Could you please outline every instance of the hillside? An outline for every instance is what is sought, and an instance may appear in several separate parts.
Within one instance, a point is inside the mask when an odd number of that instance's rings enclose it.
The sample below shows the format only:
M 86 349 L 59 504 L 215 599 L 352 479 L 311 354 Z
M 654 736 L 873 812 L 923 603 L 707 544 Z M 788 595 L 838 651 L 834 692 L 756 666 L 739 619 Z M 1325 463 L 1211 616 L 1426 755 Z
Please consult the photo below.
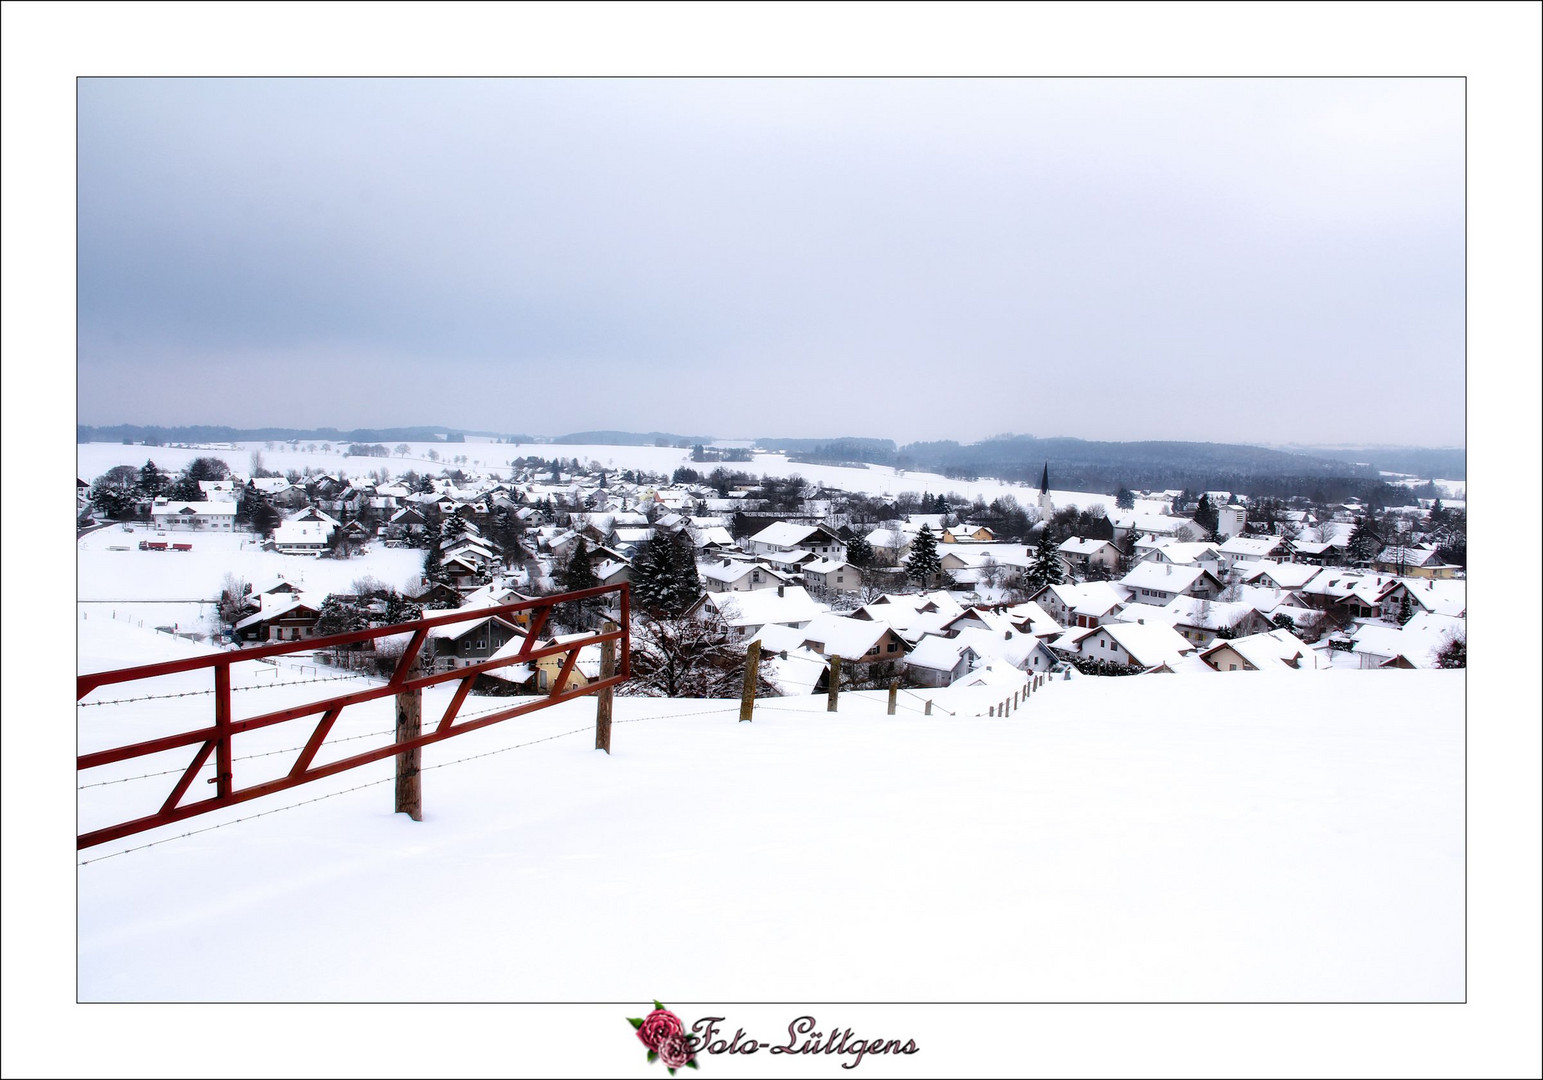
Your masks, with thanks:
M 1010 719 L 885 714 L 880 698 L 848 694 L 833 717 L 819 698 L 772 700 L 739 725 L 732 702 L 618 698 L 612 756 L 592 751 L 593 704 L 583 699 L 425 750 L 424 823 L 393 815 L 386 763 L 162 831 L 173 836 L 236 818 L 250 819 L 145 848 L 152 834 L 80 853 L 79 987 L 81 1000 L 408 1000 L 625 1001 L 655 993 L 711 1001 L 1461 1000 L 1464 995 L 1463 672 L 1329 672 L 1307 675 L 1078 680 L 1050 685 Z M 87 744 L 111 730 L 148 731 L 170 715 L 143 702 L 78 710 Z M 140 658 L 146 633 L 95 623 L 82 630 L 82 656 L 104 664 L 125 648 Z M 321 690 L 276 673 L 274 689 L 236 695 L 245 710 Z M 106 802 L 164 781 L 135 781 L 82 792 L 83 821 L 112 809 Z M 390 702 L 376 703 L 338 729 L 344 735 L 390 728 Z M 296 732 L 269 728 L 238 755 L 294 746 Z M 389 948 L 405 917 L 421 924 L 420 948 Z M 251 816 L 374 781 L 383 783 L 277 813 Z M 283 769 L 275 754 L 237 767 Z

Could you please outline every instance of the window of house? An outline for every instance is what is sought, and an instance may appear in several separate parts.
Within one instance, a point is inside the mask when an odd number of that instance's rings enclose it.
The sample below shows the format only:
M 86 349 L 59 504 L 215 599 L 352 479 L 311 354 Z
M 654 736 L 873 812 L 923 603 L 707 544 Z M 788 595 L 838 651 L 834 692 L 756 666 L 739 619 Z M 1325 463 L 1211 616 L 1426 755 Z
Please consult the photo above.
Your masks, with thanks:
M 887 651 L 892 653 L 898 651 L 898 643 L 894 642 L 890 642 L 887 647 Z

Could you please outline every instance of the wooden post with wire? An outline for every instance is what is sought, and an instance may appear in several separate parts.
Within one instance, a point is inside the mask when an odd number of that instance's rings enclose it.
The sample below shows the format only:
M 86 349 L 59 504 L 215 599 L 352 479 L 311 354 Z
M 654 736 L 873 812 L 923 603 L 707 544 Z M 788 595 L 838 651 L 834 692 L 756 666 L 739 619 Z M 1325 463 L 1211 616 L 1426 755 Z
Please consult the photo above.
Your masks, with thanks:
M 838 697 L 840 677 L 840 669 L 841 659 L 839 655 L 834 655 L 830 657 L 827 711 L 833 713 L 838 711 Z
M 761 643 L 758 639 L 750 643 L 747 650 L 745 674 L 743 684 L 739 715 L 739 722 L 751 722 L 753 718 L 753 709 L 758 679 Z
M 421 746 L 396 755 L 395 813 L 407 813 L 414 822 L 421 822 Z M 413 687 L 396 695 L 396 739 L 399 743 L 418 738 L 421 734 L 422 687 Z M 415 661 L 411 670 L 415 674 L 419 669 Z
M 898 679 L 892 679 L 889 685 L 888 692 L 887 715 L 892 716 L 896 715 L 898 686 Z
M 932 709 L 933 703 L 931 699 L 926 699 L 924 707 L 924 715 L 929 716 L 932 714 Z
M 608 686 L 600 690 L 597 695 L 597 720 L 595 736 L 595 749 L 602 749 L 609 755 L 613 708 L 613 690 Z M 616 641 L 612 639 L 601 642 L 601 661 L 600 676 L 602 681 L 612 678 L 616 673 Z M 612 633 L 618 629 L 617 624 L 608 620 L 603 625 L 603 633 Z

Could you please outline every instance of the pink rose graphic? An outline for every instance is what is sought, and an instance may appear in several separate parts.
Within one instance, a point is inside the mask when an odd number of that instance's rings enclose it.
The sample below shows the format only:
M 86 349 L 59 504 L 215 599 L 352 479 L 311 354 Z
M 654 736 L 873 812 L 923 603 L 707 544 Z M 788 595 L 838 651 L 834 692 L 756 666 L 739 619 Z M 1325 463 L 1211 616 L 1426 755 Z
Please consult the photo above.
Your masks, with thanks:
M 668 1009 L 660 1008 L 650 1013 L 643 1021 L 637 1032 L 639 1039 L 651 1050 L 658 1051 L 664 1040 L 671 1036 L 684 1037 L 684 1025 L 677 1015 Z
M 663 1039 L 656 1048 L 660 1061 L 667 1067 L 671 1069 L 684 1067 L 691 1062 L 694 1056 L 687 1043 L 685 1036 L 681 1034 L 670 1034 Z
M 684 1024 L 676 1014 L 655 999 L 654 1011 L 644 1018 L 628 1018 L 640 1040 L 648 1049 L 648 1061 L 652 1063 L 657 1060 L 663 1062 L 672 1077 L 680 1067 L 700 1068 L 695 1057 L 698 1036 L 686 1034 Z

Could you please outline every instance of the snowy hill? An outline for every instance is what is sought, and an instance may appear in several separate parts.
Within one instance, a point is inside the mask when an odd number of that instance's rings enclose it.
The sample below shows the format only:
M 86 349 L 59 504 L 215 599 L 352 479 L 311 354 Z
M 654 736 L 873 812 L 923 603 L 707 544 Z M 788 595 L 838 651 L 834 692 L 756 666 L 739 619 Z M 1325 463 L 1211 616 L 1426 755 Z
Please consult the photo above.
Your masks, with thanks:
M 689 989 L 697 1000 L 1461 1000 L 1464 988 L 1463 672 L 1331 672 L 1310 679 L 1253 674 L 1206 681 L 1160 676 L 1051 683 L 1009 719 L 884 714 L 883 695 L 846 694 L 834 716 L 819 698 L 771 700 L 740 725 L 732 702 L 618 698 L 612 756 L 591 750 L 594 704 L 583 699 L 425 749 L 424 822 L 392 814 L 389 762 L 79 854 L 79 992 L 82 1000 L 628 1000 Z M 281 770 L 304 735 L 278 728 L 250 735 L 237 768 Z M 161 723 L 156 701 L 80 708 L 83 741 L 102 727 Z M 82 820 L 111 810 L 122 789 L 161 787 L 164 777 L 82 790 Z M 298 683 L 236 695 L 243 711 L 339 688 Z M 339 734 L 389 730 L 390 700 L 366 706 Z M 405 925 L 420 929 L 419 948 L 383 947 Z M 426 720 L 448 698 L 426 693 Z

